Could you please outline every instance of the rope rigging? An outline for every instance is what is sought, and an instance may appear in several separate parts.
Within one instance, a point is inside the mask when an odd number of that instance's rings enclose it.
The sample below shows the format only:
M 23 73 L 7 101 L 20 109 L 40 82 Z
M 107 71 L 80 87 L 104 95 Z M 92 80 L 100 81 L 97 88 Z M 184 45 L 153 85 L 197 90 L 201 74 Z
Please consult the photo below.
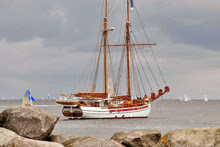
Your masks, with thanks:
M 134 62 L 134 56 L 133 49 L 131 49 L 131 57 L 132 69 L 133 73 L 132 71 L 133 75 L 134 83 L 134 90 L 136 94 L 136 97 L 141 97 L 141 93 L 140 88 L 138 82 L 139 81 L 135 78 L 137 77 L 135 70 L 136 72 Z
M 153 93 L 153 90 L 148 77 L 144 69 L 143 65 L 137 52 L 136 52 L 136 48 L 134 46 L 134 49 L 136 53 L 139 61 L 142 69 L 144 73 L 146 79 L 151 90 Z
M 111 54 L 110 47 L 108 47 L 108 49 L 109 57 L 110 65 L 111 69 L 110 67 L 112 75 L 113 84 L 114 86 L 115 80 L 115 74 L 113 66 L 112 58 Z
M 100 47 L 99 55 L 98 56 L 97 63 L 96 67 L 95 74 L 92 86 L 92 90 L 91 91 L 95 92 L 97 79 L 98 75 L 99 66 L 101 53 L 102 49 L 102 47 Z
M 150 47 L 151 51 L 155 61 L 158 69 L 162 78 L 165 85 L 166 85 L 166 83 L 164 77 L 160 68 L 157 60 L 151 46 Z M 135 5 L 135 9 L 139 19 L 141 25 L 144 32 L 144 34 L 148 43 L 149 43 L 149 37 L 148 39 L 147 34 L 144 28 L 144 26 L 140 18 L 140 16 L 136 7 Z
M 135 55 L 134 55 L 135 54 L 133 50 L 132 49 L 132 53 L 134 56 L 134 61 L 135 59 L 136 66 L 138 73 L 142 86 L 142 87 L 144 91 L 145 96 L 146 94 L 146 90 L 144 86 L 143 81 L 141 76 L 140 71 L 138 67 Z
M 126 50 L 124 46 L 124 48 L 122 52 L 120 63 L 118 69 L 118 71 L 115 84 L 114 87 L 114 92 L 116 96 L 118 93 L 120 83 L 121 77 L 121 73 L 123 73 L 123 67 L 124 63 L 125 51 Z
M 152 75 L 156 84 L 158 87 L 159 89 L 160 87 L 157 81 L 151 68 L 146 58 L 146 57 L 143 52 L 141 47 L 139 45 L 139 48 L 146 63 L 150 71 L 150 72 Z M 133 31 L 132 32 L 132 33 L 137 43 L 137 39 Z

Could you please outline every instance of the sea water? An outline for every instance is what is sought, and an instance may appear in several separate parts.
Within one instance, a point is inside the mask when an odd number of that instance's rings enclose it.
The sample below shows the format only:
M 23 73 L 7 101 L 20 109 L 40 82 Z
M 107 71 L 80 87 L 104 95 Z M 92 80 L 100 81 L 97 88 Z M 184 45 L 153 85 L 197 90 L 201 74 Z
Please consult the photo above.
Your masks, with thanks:
M 178 100 L 162 100 L 156 101 L 153 105 L 149 118 L 133 119 L 87 119 L 79 120 L 81 119 L 71 120 L 68 119 L 62 115 L 62 106 L 56 104 L 55 100 L 38 100 L 34 103 L 34 107 L 42 109 L 50 113 L 58 115 L 60 117 L 52 133 L 62 133 L 74 136 L 92 136 L 106 138 L 110 138 L 114 133 L 127 130 L 148 129 L 155 129 L 161 132 L 163 136 L 167 132 L 178 129 L 191 128 L 216 127 L 220 127 L 220 100 L 210 100 L 206 102 L 199 100 L 195 100 L 187 102 L 182 102 Z M 22 100 L 0 100 L 0 112 L 12 106 L 21 105 Z

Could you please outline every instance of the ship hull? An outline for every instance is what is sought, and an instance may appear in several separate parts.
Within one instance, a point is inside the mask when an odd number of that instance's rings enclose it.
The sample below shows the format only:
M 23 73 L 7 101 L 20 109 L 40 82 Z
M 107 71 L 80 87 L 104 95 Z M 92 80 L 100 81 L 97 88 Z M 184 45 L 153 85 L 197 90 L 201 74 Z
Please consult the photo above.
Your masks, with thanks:
M 63 115 L 67 117 L 72 117 L 86 119 L 116 119 L 135 118 L 147 118 L 149 115 L 151 110 L 151 106 L 150 104 L 146 104 L 144 105 L 135 107 L 119 108 L 115 108 L 111 109 L 104 107 L 97 107 L 85 106 L 81 106 L 77 108 L 75 106 L 67 105 L 63 107 L 65 107 L 65 111 L 63 111 Z M 77 114 L 74 112 L 78 112 L 79 113 Z M 69 111 L 68 113 L 68 109 L 69 107 Z M 80 116 L 79 114 L 80 111 Z M 78 111 L 77 110 L 78 108 Z
M 149 116 L 151 108 L 150 104 L 141 106 L 136 107 L 120 108 L 115 109 L 111 109 L 100 107 L 81 107 L 83 114 L 82 118 L 107 118 L 111 119 L 128 118 L 147 118 Z

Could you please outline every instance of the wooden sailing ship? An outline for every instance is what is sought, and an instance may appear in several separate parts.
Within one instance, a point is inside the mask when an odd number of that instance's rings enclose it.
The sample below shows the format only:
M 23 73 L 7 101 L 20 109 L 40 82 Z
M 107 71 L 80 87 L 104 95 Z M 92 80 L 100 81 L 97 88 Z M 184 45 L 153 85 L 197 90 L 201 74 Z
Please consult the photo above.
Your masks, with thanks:
M 94 62 L 95 69 L 92 73 L 91 76 L 93 80 L 89 80 L 91 86 L 90 90 L 85 90 L 84 92 L 80 92 L 68 95 L 62 94 L 63 99 L 58 100 L 55 102 L 63 106 L 62 114 L 67 117 L 90 118 L 136 118 L 146 118 L 149 116 L 151 108 L 151 102 L 157 99 L 162 96 L 166 93 L 169 92 L 169 88 L 166 84 L 163 76 L 151 47 L 157 44 L 151 43 L 146 38 L 147 43 L 134 43 L 137 37 L 132 38 L 131 33 L 132 32 L 130 18 L 130 8 L 134 8 L 133 0 L 125 0 L 125 8 L 126 10 L 125 15 L 126 20 L 124 24 L 125 26 L 124 32 L 123 43 L 115 44 L 110 44 L 108 37 L 110 31 L 114 30 L 114 28 L 108 28 L 108 25 L 110 18 L 108 15 L 108 1 L 104 0 L 104 18 L 102 22 L 101 36 L 99 50 Z M 152 74 L 153 78 L 156 82 L 156 86 L 160 87 L 144 55 L 141 60 L 138 54 L 143 53 L 141 47 L 149 45 L 152 56 L 155 61 L 165 85 L 165 90 L 159 89 L 157 94 L 153 92 L 153 89 L 149 82 L 149 79 L 147 75 L 145 66 L 148 65 L 150 73 Z M 120 63 L 114 68 L 117 69 L 117 74 L 112 74 L 114 70 L 112 64 L 112 55 L 109 55 L 112 50 L 109 48 L 122 48 L 116 51 L 121 50 Z M 102 91 L 98 93 L 97 82 L 98 77 L 102 79 L 103 87 Z M 101 52 L 103 52 L 102 59 L 103 57 L 103 71 L 102 69 L 103 76 L 98 75 L 99 71 L 101 56 Z M 120 90 L 122 86 L 126 85 L 126 90 L 126 94 L 120 94 L 119 90 Z M 147 96 L 146 87 L 146 83 L 148 83 L 148 86 L 151 91 L 150 97 Z M 145 59 L 146 64 L 137 65 L 137 58 L 140 63 Z M 123 77 L 127 80 L 122 80 L 122 79 L 121 73 L 127 74 Z M 141 91 L 138 83 L 142 83 L 141 84 L 143 88 Z M 86 79 L 89 79 L 90 76 L 86 75 Z M 145 77 L 147 82 L 144 82 L 143 77 Z M 114 60 L 116 65 L 118 60 Z M 124 73 L 124 67 L 127 70 Z M 131 81 L 134 81 L 132 86 Z M 123 82 L 127 84 L 122 85 Z M 79 81 L 83 84 L 82 80 Z M 145 36 L 146 36 L 145 30 L 144 32 Z M 111 74 L 107 74 L 111 71 Z

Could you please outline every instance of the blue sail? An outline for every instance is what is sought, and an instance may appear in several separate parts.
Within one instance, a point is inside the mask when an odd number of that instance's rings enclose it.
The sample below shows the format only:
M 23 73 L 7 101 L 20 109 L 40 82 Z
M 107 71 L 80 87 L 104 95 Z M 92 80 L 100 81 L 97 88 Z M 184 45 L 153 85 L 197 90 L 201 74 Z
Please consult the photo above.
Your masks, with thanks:
M 28 90 L 26 90 L 26 95 L 29 96 L 30 95 L 30 91 Z
M 29 96 L 29 99 L 33 101 L 37 101 L 33 98 L 35 97 Z
M 28 90 L 26 90 L 26 94 L 29 99 L 33 101 L 37 101 L 34 99 L 35 98 L 30 95 L 30 91 Z

